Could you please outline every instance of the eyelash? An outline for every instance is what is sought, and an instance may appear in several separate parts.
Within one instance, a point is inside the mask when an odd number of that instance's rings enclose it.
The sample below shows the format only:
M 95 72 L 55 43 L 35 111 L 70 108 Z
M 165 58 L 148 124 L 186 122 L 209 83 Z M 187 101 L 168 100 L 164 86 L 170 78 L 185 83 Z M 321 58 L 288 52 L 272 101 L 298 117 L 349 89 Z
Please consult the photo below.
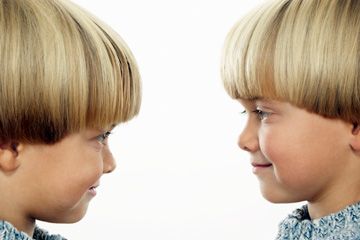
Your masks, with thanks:
M 110 134 L 111 136 L 112 132 L 110 131 L 106 131 L 108 132 L 105 132 L 100 135 L 96 137 L 96 140 L 100 143 L 104 145 L 106 145 L 105 141 L 106 141 Z
M 256 109 L 252 111 L 251 112 L 256 114 L 258 119 L 261 121 L 263 120 L 271 114 L 272 113 L 267 112 L 257 109 Z M 248 112 L 245 110 L 241 112 L 241 114 L 245 114 Z

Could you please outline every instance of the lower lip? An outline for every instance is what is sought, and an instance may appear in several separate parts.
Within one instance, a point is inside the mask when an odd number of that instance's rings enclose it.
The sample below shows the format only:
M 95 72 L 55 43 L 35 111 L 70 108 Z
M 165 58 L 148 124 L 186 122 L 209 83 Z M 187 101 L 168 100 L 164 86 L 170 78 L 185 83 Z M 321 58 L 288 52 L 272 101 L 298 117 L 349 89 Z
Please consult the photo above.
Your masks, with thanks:
M 267 169 L 269 169 L 273 166 L 271 165 L 256 165 L 254 166 L 253 167 L 252 172 L 255 174 L 257 174 Z
M 90 188 L 88 191 L 89 194 L 93 196 L 96 196 L 97 193 L 95 188 Z

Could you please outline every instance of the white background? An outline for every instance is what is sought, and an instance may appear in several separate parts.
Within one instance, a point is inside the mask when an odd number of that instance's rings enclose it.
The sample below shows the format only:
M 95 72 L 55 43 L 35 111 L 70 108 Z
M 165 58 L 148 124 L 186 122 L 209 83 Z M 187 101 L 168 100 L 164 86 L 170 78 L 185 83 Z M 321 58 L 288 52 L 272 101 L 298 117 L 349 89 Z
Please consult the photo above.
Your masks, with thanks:
M 143 82 L 143 102 L 141 112 L 136 119 L 117 128 L 110 139 L 110 144 L 118 165 L 116 170 L 111 174 L 103 177 L 97 195 L 90 204 L 87 215 L 78 223 L 69 225 L 40 223 L 38 224 L 53 233 L 59 233 L 70 239 L 173 240 L 208 240 L 275 239 L 278 222 L 300 204 L 284 205 L 276 205 L 269 203 L 261 197 L 256 177 L 252 174 L 247 154 L 242 152 L 236 145 L 237 137 L 243 126 L 243 119 L 240 115 L 241 107 L 227 96 L 222 87 L 219 70 L 220 55 L 224 39 L 233 24 L 246 12 L 262 0 L 215 0 L 211 1 L 199 0 L 151 0 L 104 0 L 100 1 L 76 0 L 77 3 L 97 16 L 116 30 L 127 41 L 139 64 Z

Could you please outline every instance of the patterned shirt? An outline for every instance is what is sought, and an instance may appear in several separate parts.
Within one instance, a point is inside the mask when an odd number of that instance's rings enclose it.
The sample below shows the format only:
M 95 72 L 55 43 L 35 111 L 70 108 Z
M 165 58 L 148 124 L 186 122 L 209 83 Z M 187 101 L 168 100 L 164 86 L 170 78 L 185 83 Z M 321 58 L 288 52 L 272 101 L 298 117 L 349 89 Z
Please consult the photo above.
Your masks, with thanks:
M 302 208 L 296 210 L 280 223 L 277 240 L 360 240 L 360 202 L 349 206 L 339 212 L 335 213 L 313 221 L 310 218 L 307 206 L 303 206 Z
M 50 235 L 48 232 L 41 229 L 37 227 L 35 227 L 33 238 L 29 237 L 28 235 L 23 232 L 18 231 L 14 226 L 9 223 L 4 221 L 0 221 L 0 240 L 67 240 L 59 235 Z

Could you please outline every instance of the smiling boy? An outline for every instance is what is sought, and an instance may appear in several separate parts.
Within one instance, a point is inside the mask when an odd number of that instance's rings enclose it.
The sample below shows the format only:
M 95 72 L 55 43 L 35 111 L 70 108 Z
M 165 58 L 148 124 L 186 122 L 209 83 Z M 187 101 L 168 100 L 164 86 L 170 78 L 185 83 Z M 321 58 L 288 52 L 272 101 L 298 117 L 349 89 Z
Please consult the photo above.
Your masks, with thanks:
M 140 106 L 140 77 L 134 57 L 122 39 L 108 27 L 91 15 L 69 1 L 63 0 L 0 0 L 0 169 L 0 240 L 20 239 L 25 240 L 59 240 L 64 238 L 58 235 L 51 235 L 36 226 L 36 220 L 60 223 L 75 223 L 84 217 L 90 200 L 94 197 L 102 175 L 112 172 L 116 165 L 107 142 L 111 129 L 117 124 L 130 120 L 138 113 Z
M 239 147 L 249 153 L 253 171 L 259 180 L 262 195 L 272 203 L 285 203 L 307 201 L 306 205 L 296 210 L 280 224 L 277 239 L 285 240 L 296 239 L 323 239 L 356 240 L 360 239 L 360 85 L 359 77 L 360 73 L 360 1 L 348 0 L 273 0 L 267 2 L 246 16 L 234 26 L 226 39 L 222 64 L 222 76 L 225 88 L 231 97 L 238 100 L 244 107 L 247 114 L 247 121 L 238 141 Z

